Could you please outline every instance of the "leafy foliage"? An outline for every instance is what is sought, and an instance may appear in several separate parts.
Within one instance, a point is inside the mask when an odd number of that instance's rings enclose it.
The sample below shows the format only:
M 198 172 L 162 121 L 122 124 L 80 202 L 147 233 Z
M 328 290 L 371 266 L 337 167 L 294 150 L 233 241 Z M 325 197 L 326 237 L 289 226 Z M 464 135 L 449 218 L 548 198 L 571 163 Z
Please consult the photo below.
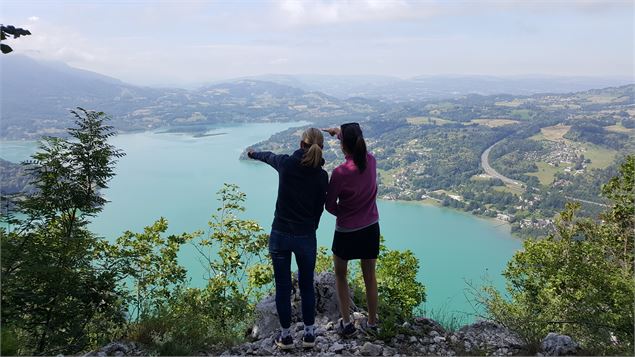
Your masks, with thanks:
M 5 26 L 0 24 L 0 40 L 5 41 L 10 34 L 14 38 L 18 38 L 21 36 L 31 35 L 31 32 L 28 30 L 20 28 L 17 28 L 11 25 Z M 13 51 L 11 47 L 5 44 L 0 44 L 0 49 L 3 54 L 7 54 Z
M 266 261 L 266 251 L 268 236 L 255 221 L 239 219 L 238 214 L 244 211 L 245 194 L 239 191 L 238 186 L 226 184 L 218 191 L 220 206 L 209 222 L 210 231 L 204 238 L 200 233 L 171 236 L 164 240 L 158 236 L 167 229 L 167 222 L 161 218 L 154 226 L 146 228 L 144 234 L 136 235 L 128 232 L 117 241 L 125 247 L 124 261 L 132 259 L 128 274 L 137 280 L 135 284 L 138 295 L 134 300 L 144 312 L 131 328 L 130 338 L 151 346 L 161 355 L 180 355 L 196 353 L 200 349 L 221 351 L 223 347 L 237 343 L 244 338 L 244 332 L 250 324 L 256 301 L 269 289 L 273 278 L 272 268 Z M 200 254 L 207 267 L 208 284 L 203 288 L 188 288 L 185 284 L 185 271 L 178 263 L 176 258 L 180 245 L 190 241 Z
M 209 264 L 209 286 L 218 291 L 220 295 L 228 299 L 237 299 L 252 303 L 254 299 L 260 297 L 265 286 L 273 281 L 273 271 L 267 259 L 268 234 L 264 233 L 263 229 L 256 221 L 240 219 L 237 214 L 246 210 L 243 204 L 246 198 L 245 194 L 239 191 L 237 185 L 226 184 L 218 191 L 220 206 L 209 224 L 211 230 L 207 239 L 198 242 L 199 250 Z M 209 254 L 203 253 L 206 249 L 208 253 L 216 250 L 217 260 Z
M 170 299 L 174 291 L 181 287 L 186 281 L 186 269 L 178 263 L 177 255 L 182 245 L 195 238 L 196 234 L 171 235 L 167 237 L 162 237 L 168 228 L 168 221 L 161 217 L 151 226 L 146 227 L 143 233 L 135 233 L 128 231 L 117 240 L 112 254 L 119 262 L 118 270 L 132 282 L 132 289 L 133 295 L 130 302 L 135 311 L 130 315 L 136 315 L 136 320 L 150 315 Z
M 118 273 L 109 269 L 110 261 L 104 248 L 106 244 L 86 229 L 90 217 L 101 210 L 105 202 L 98 190 L 104 188 L 113 175 L 113 166 L 122 153 L 105 142 L 113 134 L 110 127 L 103 124 L 106 119 L 104 113 L 82 110 L 74 112 L 78 128 L 69 130 L 72 139 L 46 138 L 41 143 L 41 151 L 33 155 L 33 160 L 26 163 L 34 178 L 35 192 L 18 203 L 19 218 L 11 218 L 16 228 L 10 231 L 4 229 L 0 230 L 2 245 L 2 326 L 19 341 L 18 354 L 52 354 L 60 352 L 73 353 L 104 339 L 110 328 L 123 320 L 122 300 L 117 288 Z
M 633 279 L 633 178 L 635 174 L 635 157 L 629 155 L 620 168 L 621 175 L 610 180 L 603 188 L 604 195 L 613 201 L 613 206 L 602 214 L 603 221 L 598 222 L 588 219 L 579 219 L 574 216 L 579 204 L 568 204 L 556 222 L 557 233 L 540 240 L 525 240 L 524 250 L 515 254 L 504 273 L 508 283 L 507 289 L 510 299 L 505 299 L 502 294 L 491 287 L 486 287 L 480 299 L 492 317 L 522 334 L 529 343 L 537 344 L 549 331 L 556 331 L 570 335 L 582 343 L 585 348 L 594 353 L 619 353 L 633 350 L 633 332 L 635 283 Z
M 382 329 L 389 330 L 398 324 L 412 317 L 414 312 L 419 305 L 424 302 L 426 297 L 424 285 L 418 281 L 416 276 L 419 270 L 419 261 L 410 250 L 402 251 L 388 249 L 383 243 L 383 236 L 380 246 L 380 253 L 377 260 L 376 273 L 378 288 L 379 306 L 379 315 L 382 322 Z M 354 292 L 353 298 L 356 304 L 363 306 L 367 303 L 361 266 L 350 266 L 351 286 Z M 333 271 L 332 257 L 329 255 L 326 247 L 319 247 L 317 257 L 316 272 L 327 271 Z

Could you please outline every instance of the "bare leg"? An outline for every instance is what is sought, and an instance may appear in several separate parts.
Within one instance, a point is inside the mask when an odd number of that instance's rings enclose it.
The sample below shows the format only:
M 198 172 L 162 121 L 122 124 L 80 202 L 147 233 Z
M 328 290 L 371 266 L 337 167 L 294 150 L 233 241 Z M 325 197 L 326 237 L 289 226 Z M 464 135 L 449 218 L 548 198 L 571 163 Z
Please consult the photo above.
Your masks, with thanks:
M 347 279 L 347 267 L 348 261 L 340 258 L 333 254 L 335 275 L 336 279 L 336 287 L 338 296 L 340 313 L 344 323 L 348 323 L 350 320 L 350 300 L 349 287 Z
M 378 296 L 376 274 L 376 259 L 362 259 L 361 262 L 362 271 L 365 284 L 366 291 L 366 295 L 368 306 L 368 314 L 369 312 L 368 323 L 374 326 L 377 322 L 377 314 Z

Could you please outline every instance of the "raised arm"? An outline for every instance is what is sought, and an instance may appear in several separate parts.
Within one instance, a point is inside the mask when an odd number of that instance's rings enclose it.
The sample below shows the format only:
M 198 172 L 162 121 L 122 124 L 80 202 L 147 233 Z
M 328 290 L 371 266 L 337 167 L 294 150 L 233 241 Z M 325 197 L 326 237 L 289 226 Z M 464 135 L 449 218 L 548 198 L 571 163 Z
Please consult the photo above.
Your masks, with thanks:
M 252 150 L 248 150 L 247 157 L 264 162 L 268 164 L 278 171 L 281 165 L 287 157 L 289 156 L 285 154 L 277 155 L 271 152 L 266 151 L 262 152 L 257 152 Z

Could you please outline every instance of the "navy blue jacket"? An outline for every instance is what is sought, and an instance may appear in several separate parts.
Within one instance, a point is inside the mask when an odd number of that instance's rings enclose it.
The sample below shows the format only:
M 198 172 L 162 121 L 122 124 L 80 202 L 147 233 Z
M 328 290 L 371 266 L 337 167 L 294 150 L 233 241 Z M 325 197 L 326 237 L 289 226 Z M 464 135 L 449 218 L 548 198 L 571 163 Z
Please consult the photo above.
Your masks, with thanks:
M 290 156 L 285 154 L 277 155 L 271 152 L 254 152 L 249 155 L 251 158 L 265 162 L 278 171 L 279 181 L 275 213 L 272 229 L 291 234 L 305 234 L 315 232 L 319 225 L 319 221 L 324 209 L 328 184 L 328 173 L 321 167 L 324 163 L 317 168 L 304 166 L 300 163 L 304 153 L 304 149 L 299 149 Z

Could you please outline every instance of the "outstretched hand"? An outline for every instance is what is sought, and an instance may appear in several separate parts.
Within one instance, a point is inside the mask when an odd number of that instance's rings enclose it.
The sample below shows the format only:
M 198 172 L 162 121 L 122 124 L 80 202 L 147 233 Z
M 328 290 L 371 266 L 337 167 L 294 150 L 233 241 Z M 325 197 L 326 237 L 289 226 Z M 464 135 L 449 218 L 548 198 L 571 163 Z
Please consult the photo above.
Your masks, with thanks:
M 250 148 L 247 149 L 247 155 L 248 157 L 253 159 L 252 155 L 255 151 L 254 149 L 250 147 Z
M 338 135 L 340 133 L 341 129 L 339 127 L 336 127 L 332 128 L 326 128 L 321 130 L 328 133 L 332 136 Z

